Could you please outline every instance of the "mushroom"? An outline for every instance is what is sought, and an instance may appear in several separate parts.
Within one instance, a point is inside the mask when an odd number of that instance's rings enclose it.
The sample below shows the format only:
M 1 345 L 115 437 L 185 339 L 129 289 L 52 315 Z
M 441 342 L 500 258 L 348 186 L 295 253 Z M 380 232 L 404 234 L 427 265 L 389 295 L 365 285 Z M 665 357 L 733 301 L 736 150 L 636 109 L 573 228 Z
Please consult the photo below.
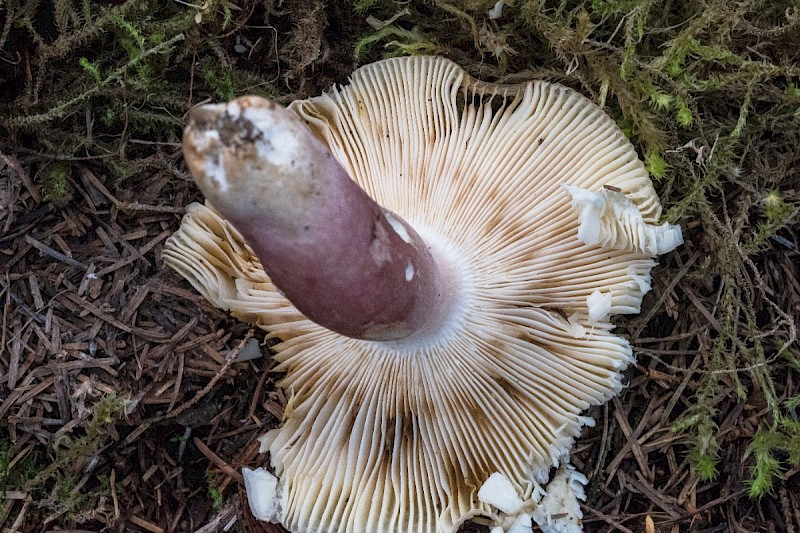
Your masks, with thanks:
M 638 312 L 656 257 L 681 243 L 680 227 L 658 223 L 661 207 L 647 171 L 616 124 L 588 99 L 561 85 L 540 81 L 505 87 L 475 80 L 448 59 L 429 57 L 387 59 L 358 69 L 347 85 L 285 108 L 255 96 L 193 109 L 184 136 L 185 159 L 207 202 L 190 205 L 178 231 L 165 246 L 164 259 L 213 304 L 265 329 L 278 343 L 273 348 L 288 400 L 281 426 L 262 438 L 262 451 L 269 451 L 272 470 L 244 470 L 251 506 L 295 532 L 420 533 L 451 532 L 470 517 L 494 515 L 493 506 L 478 499 L 481 486 L 497 472 L 522 496 L 549 480 L 551 468 L 563 464 L 582 426 L 593 422 L 580 413 L 609 399 L 622 388 L 620 373 L 633 359 L 629 342 L 612 333 L 611 315 Z

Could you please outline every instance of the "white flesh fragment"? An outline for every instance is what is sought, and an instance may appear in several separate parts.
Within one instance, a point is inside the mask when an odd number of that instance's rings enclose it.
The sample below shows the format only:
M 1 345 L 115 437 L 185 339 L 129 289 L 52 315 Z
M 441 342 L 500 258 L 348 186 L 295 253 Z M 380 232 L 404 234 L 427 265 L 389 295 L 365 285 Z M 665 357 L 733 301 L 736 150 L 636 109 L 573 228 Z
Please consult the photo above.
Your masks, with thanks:
M 544 491 L 534 482 L 535 490 L 528 500 L 523 501 L 505 475 L 498 473 L 493 473 L 480 488 L 478 495 L 479 500 L 496 508 L 502 515 L 498 517 L 499 525 L 492 528 L 491 533 L 525 533 L 531 532 L 533 521 L 539 526 L 543 533 L 579 533 L 583 531 L 582 524 L 583 515 L 578 500 L 586 500 L 584 487 L 588 482 L 587 478 L 566 461 L 558 469 Z
M 590 322 L 595 323 L 601 322 L 607 320 L 611 311 L 612 303 L 612 295 L 610 291 L 606 292 L 596 290 L 586 298 L 586 303 Z
M 588 190 L 574 185 L 564 184 L 563 187 L 572 198 L 572 204 L 579 215 L 578 239 L 589 245 L 596 245 L 621 250 L 633 250 L 653 256 L 668 253 L 684 242 L 680 226 L 665 223 L 659 226 L 646 223 L 636 205 L 623 193 L 606 189 L 598 192 Z
M 579 533 L 583 531 L 581 520 L 583 516 L 578 500 L 586 500 L 584 487 L 588 482 L 587 478 L 581 473 L 575 470 L 573 466 L 567 463 L 560 467 L 546 489 L 546 494 L 539 503 L 533 514 L 533 519 L 540 527 L 544 533 Z
M 483 483 L 478 493 L 478 498 L 481 502 L 486 503 L 495 507 L 502 512 L 509 514 L 514 514 L 519 513 L 523 506 L 523 502 L 515 489 L 507 477 L 502 474 L 495 472 Z
M 254 470 L 247 468 L 243 468 L 242 472 L 250 509 L 255 519 L 271 522 L 277 522 L 279 519 L 279 500 L 277 494 L 278 477 L 260 467 Z

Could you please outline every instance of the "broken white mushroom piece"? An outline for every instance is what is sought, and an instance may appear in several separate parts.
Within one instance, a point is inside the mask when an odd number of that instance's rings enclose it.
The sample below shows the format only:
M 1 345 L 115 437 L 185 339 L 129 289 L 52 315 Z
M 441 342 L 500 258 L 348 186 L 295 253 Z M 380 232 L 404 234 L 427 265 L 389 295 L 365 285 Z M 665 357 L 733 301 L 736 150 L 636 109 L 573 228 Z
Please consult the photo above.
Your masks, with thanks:
M 482 502 L 493 506 L 504 513 L 514 515 L 520 512 L 523 506 L 523 502 L 512 484 L 507 477 L 500 473 L 495 472 L 485 481 L 478 492 L 478 499 Z
M 260 344 L 258 340 L 254 338 L 250 338 L 245 344 L 239 352 L 236 358 L 236 362 L 245 362 L 263 357 Z
M 610 315 L 637 312 L 657 254 L 678 243 L 678 227 L 655 230 L 661 211 L 653 186 L 633 147 L 610 118 L 588 100 L 564 86 L 538 81 L 510 87 L 475 81 L 455 64 L 442 58 L 416 57 L 382 61 L 357 70 L 348 85 L 316 98 L 294 102 L 287 111 L 264 99 L 249 97 L 192 111 L 184 139 L 185 160 L 210 204 L 190 206 L 179 231 L 167 242 L 163 258 L 214 304 L 265 329 L 280 342 L 274 346 L 288 400 L 282 425 L 264 438 L 277 481 L 277 520 L 292 532 L 449 533 L 464 521 L 490 509 L 476 495 L 491 473 L 501 472 L 521 494 L 535 481 L 545 481 L 587 421 L 580 413 L 609 399 L 621 389 L 620 372 L 633 360 L 629 343 L 611 332 Z M 596 291 L 611 298 L 600 322 L 592 323 L 587 299 Z M 618 197 L 605 192 L 605 186 L 620 190 Z
M 492 8 L 487 12 L 489 20 L 494 20 L 500 18 L 502 15 L 503 8 L 507 1 L 508 0 L 498 0 Z
M 480 501 L 497 509 L 503 516 L 499 518 L 500 523 L 506 525 L 506 530 L 501 526 L 494 528 L 499 533 L 528 533 L 531 529 L 533 520 L 540 527 L 543 533 L 579 533 L 582 529 L 583 514 L 577 501 L 586 499 L 584 487 L 588 482 L 587 478 L 576 470 L 568 461 L 568 457 L 564 457 L 561 465 L 543 491 L 537 482 L 529 500 L 523 501 L 509 480 L 501 473 L 493 473 L 479 490 L 478 497 Z
M 266 521 L 277 521 L 279 514 L 279 500 L 277 496 L 277 491 L 278 479 L 271 473 L 260 467 L 254 470 L 244 467 L 242 472 L 250 509 L 254 517 L 259 520 Z
M 586 305 L 588 310 L 589 322 L 594 324 L 600 322 L 607 321 L 611 312 L 613 298 L 610 291 L 604 293 L 599 290 L 594 290 L 586 299 Z
M 531 516 L 526 513 L 522 513 L 513 524 L 507 531 L 507 533 L 530 533 L 532 530 L 532 524 L 533 524 Z
M 580 313 L 576 311 L 567 317 L 568 325 L 569 323 L 568 333 L 574 338 L 580 338 L 586 336 L 586 328 L 581 324 L 580 319 Z M 587 306 L 589 306 L 588 299 L 587 297 Z
M 497 509 L 504 516 L 498 517 L 498 521 L 506 527 L 498 526 L 492 530 L 501 533 L 527 533 L 531 531 L 532 523 L 531 517 L 528 513 L 535 503 L 530 501 L 526 504 L 519 495 L 510 480 L 503 474 L 496 472 L 489 476 L 478 492 L 478 500 Z
M 540 527 L 543 533 L 579 533 L 583 531 L 582 524 L 583 515 L 578 500 L 585 501 L 586 497 L 584 487 L 588 482 L 586 476 L 579 472 L 568 462 L 564 462 L 547 485 L 545 494 L 535 509 L 532 518 Z
M 580 224 L 578 230 L 578 239 L 587 244 L 601 246 L 621 250 L 637 250 L 655 256 L 671 251 L 684 242 L 680 227 L 666 223 L 659 226 L 646 223 L 639 208 L 621 192 L 605 188 L 601 191 L 595 192 L 570 184 L 563 184 L 564 189 L 572 196 L 572 204 L 578 212 Z

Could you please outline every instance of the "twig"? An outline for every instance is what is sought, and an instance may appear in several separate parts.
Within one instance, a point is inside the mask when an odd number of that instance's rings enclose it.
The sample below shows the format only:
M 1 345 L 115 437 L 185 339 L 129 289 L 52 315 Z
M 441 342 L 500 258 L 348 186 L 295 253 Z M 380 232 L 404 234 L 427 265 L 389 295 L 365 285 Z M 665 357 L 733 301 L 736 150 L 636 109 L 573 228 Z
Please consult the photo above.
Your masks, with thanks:
M 114 196 L 88 168 L 80 168 L 80 174 L 86 179 L 114 204 L 114 206 L 123 211 L 142 211 L 161 212 L 182 214 L 186 212 L 184 207 L 164 206 L 141 204 L 137 202 L 130 203 L 121 201 Z
M 36 204 L 40 204 L 42 200 L 38 187 L 33 183 L 28 175 L 15 157 L 4 154 L 0 151 L 0 161 L 2 161 L 13 170 L 16 175 L 18 176 Z
M 268 376 L 268 372 L 263 372 L 256 386 L 253 397 L 250 404 L 248 411 L 248 418 L 255 421 L 260 428 L 261 424 L 255 414 L 264 385 Z
M 196 530 L 195 533 L 217 533 L 221 531 L 228 531 L 238 519 L 238 514 L 234 504 L 229 504 L 221 510 L 205 525 Z
M 135 515 L 134 515 L 129 518 L 130 522 L 139 527 L 153 533 L 164 533 L 164 529 L 159 526 L 148 521 Z
M 649 322 L 653 317 L 661 308 L 669 293 L 674 290 L 680 280 L 685 276 L 689 269 L 700 256 L 699 252 L 691 256 L 678 273 L 670 281 L 669 285 L 662 291 L 657 301 L 652 307 L 645 318 L 641 320 L 639 325 L 631 337 L 634 343 Z
M 230 350 L 226 357 L 224 362 L 217 372 L 204 388 L 197 392 L 192 399 L 173 410 L 165 414 L 160 420 L 164 420 L 176 417 L 197 403 L 207 394 L 211 391 L 219 380 L 223 377 L 225 373 L 236 360 L 240 351 L 242 350 L 246 343 L 253 335 L 253 331 L 250 330 L 235 349 Z
M 241 474 L 234 469 L 208 447 L 202 440 L 197 437 L 194 437 L 193 441 L 201 453 L 205 456 L 214 464 L 229 476 L 235 479 L 240 483 L 244 483 L 242 474 Z
M 38 250 L 42 253 L 68 265 L 85 271 L 89 269 L 87 265 L 53 249 L 35 239 L 29 235 L 24 236 L 25 243 L 26 242 Z
M 633 531 L 627 528 L 618 522 L 598 511 L 582 503 L 581 502 L 580 506 L 584 511 L 588 511 L 599 519 L 614 527 L 618 531 L 625 533 L 634 533 Z
M 20 310 L 26 315 L 40 324 L 44 324 L 46 320 L 45 316 L 36 312 L 19 296 L 10 289 L 10 284 L 0 278 L 0 294 L 2 294 L 2 289 L 6 289 L 8 297 L 15 302 Z M 5 347 L 5 342 L 1 345 Z M 5 330 L 5 324 L 4 326 L 4 332 Z
M 30 498 L 25 499 L 22 507 L 16 519 L 12 525 L 9 533 L 15 533 L 20 531 L 29 506 L 31 502 Z

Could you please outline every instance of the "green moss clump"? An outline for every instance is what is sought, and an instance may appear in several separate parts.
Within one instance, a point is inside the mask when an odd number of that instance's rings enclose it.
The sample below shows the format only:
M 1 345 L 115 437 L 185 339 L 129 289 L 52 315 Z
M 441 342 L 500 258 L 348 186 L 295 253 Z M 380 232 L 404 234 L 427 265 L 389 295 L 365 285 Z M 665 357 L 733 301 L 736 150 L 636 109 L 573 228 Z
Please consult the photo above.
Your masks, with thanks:
M 20 461 L 13 463 L 16 451 L 6 435 L 0 435 L 0 493 L 23 486 L 34 478 L 39 468 L 36 462 L 36 454 L 28 455 Z
M 45 201 L 51 202 L 57 205 L 63 205 L 71 198 L 72 192 L 69 179 L 71 172 L 71 166 L 63 161 L 46 166 L 37 176 L 42 192 L 42 196 Z
M 200 77 L 214 94 L 215 98 L 221 101 L 228 101 L 234 99 L 237 94 L 237 90 L 234 72 L 231 66 L 223 62 L 219 62 L 216 58 L 209 58 L 202 61 L 199 66 L 198 73 Z
M 113 4 L 72 0 L 51 0 L 43 2 L 39 9 L 24 8 L 11 0 L 7 25 L 16 41 L 32 52 L 27 71 L 21 61 L 2 76 L 18 81 L 0 100 L 0 130 L 8 140 L 24 134 L 25 144 L 39 153 L 56 160 L 90 160 L 119 158 L 129 170 L 114 177 L 121 178 L 148 169 L 147 151 L 129 143 L 132 139 L 158 143 L 175 143 L 179 141 L 186 111 L 194 104 L 205 99 L 228 100 L 247 92 L 275 94 L 270 84 L 233 62 L 216 35 L 228 31 L 235 15 L 226 2 L 219 0 L 205 2 L 201 11 L 181 3 L 150 0 L 129 0 Z M 53 201 L 68 193 L 63 181 L 47 178 L 45 194 Z M 8 48 L 9 35 L 0 32 L 0 48 Z M 38 15 L 49 10 L 54 13 L 53 18 Z
M 36 475 L 24 484 L 24 489 L 37 496 L 36 500 L 38 511 L 45 512 L 80 522 L 87 520 L 96 508 L 100 499 L 110 500 L 110 489 L 107 476 L 103 475 L 98 476 L 96 485 L 92 487 L 83 487 L 75 482 L 76 478 L 89 461 L 98 454 L 109 438 L 109 427 L 114 425 L 120 418 L 124 411 L 125 401 L 120 397 L 112 394 L 101 397 L 92 408 L 91 414 L 84 426 L 83 434 L 78 436 L 64 434 L 54 445 L 52 459 L 42 466 Z
M 754 457 L 754 465 L 752 469 L 752 476 L 747 482 L 749 496 L 759 498 L 772 491 L 775 479 L 780 478 L 783 472 L 791 468 L 800 465 L 800 420 L 789 416 L 779 415 L 770 427 L 763 427 L 759 428 L 747 450 L 747 455 Z M 800 396 L 794 396 L 785 402 L 786 409 L 793 412 L 800 406 Z

